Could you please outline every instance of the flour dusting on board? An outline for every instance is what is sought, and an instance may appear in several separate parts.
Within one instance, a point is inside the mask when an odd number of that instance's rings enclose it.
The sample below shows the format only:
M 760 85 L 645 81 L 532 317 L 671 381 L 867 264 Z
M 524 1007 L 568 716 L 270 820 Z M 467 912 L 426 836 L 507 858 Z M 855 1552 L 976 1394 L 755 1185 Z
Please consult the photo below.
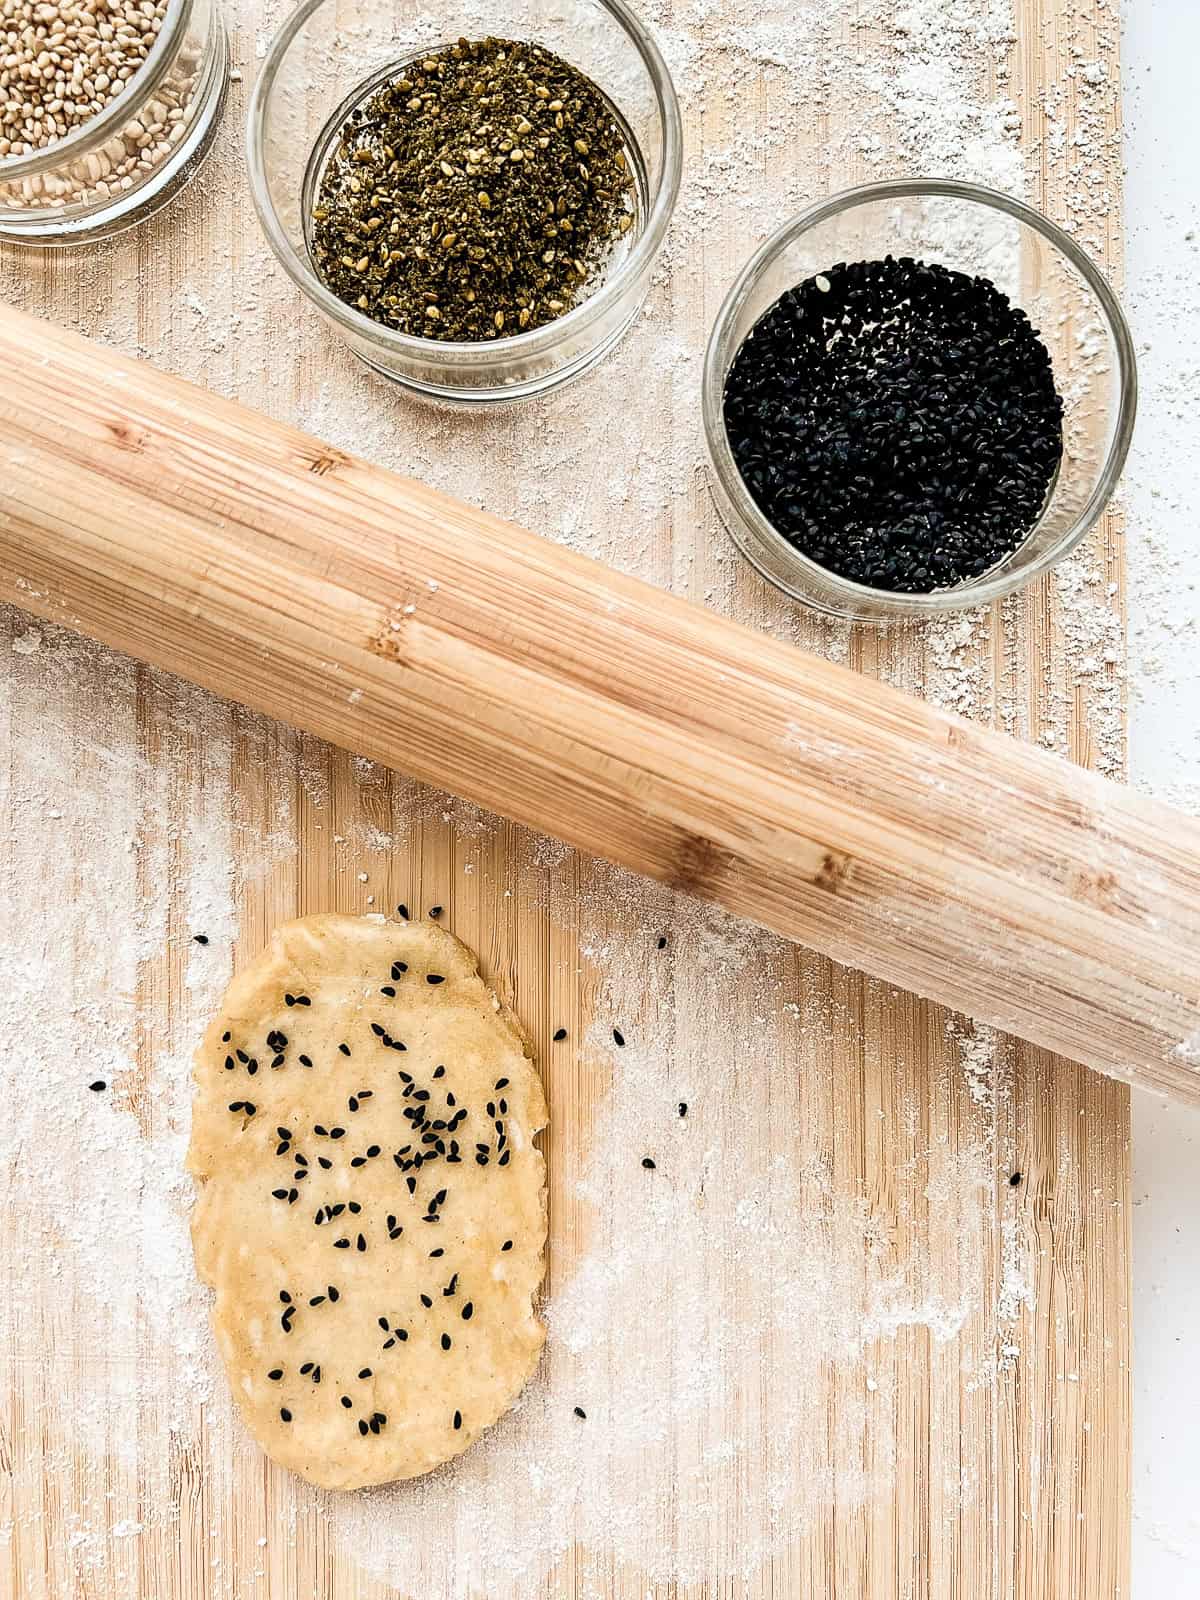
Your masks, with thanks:
M 336 1498 L 290 1482 L 269 1542 L 293 1550 L 310 1515 L 333 1548 L 413 1600 L 567 1591 L 600 1600 L 618 1571 L 685 1590 L 714 1575 L 752 1578 L 828 1513 L 878 1512 L 929 1439 L 958 1438 L 967 1414 L 981 1451 L 993 1446 L 1038 1279 L 1016 1150 L 1013 1051 L 991 1031 L 951 1018 L 943 1074 L 930 1084 L 918 1062 L 927 1015 L 896 998 L 885 1030 L 863 1030 L 864 998 L 874 987 L 733 918 L 512 829 L 499 901 L 543 904 L 556 935 L 547 970 L 592 1016 L 586 1037 L 567 1039 L 583 1104 L 551 1105 L 562 1185 L 553 1222 L 547 1358 L 516 1410 L 450 1469 L 394 1489 Z M 44 1534 L 64 1594 L 100 1572 L 132 1595 L 144 1533 L 178 1516 L 202 1466 L 210 1475 L 214 1542 L 233 1474 L 256 1455 L 234 1420 L 187 1247 L 188 1057 L 229 976 L 234 937 L 251 956 L 290 902 L 301 826 L 314 856 L 304 867 L 344 909 L 389 909 L 383 884 L 439 826 L 464 884 L 485 884 L 500 824 L 485 813 L 222 707 L 205 696 L 15 613 L 0 616 L 10 770 L 11 880 L 0 887 L 8 963 L 0 1003 L 0 1067 L 8 1076 L 0 1152 L 11 1212 L 0 1335 L 23 1366 L 69 1397 L 76 1438 L 44 1439 L 35 1400 L 14 1443 L 23 1504 L 36 1506 L 42 1464 L 82 1451 L 79 1494 Z M 815 0 L 742 8 L 712 0 L 646 9 L 669 59 L 689 124 L 684 181 L 672 234 L 641 322 L 618 350 L 569 396 L 482 418 L 414 408 L 322 337 L 242 212 L 232 298 L 191 269 L 164 310 L 97 258 L 80 259 L 87 330 L 643 577 L 800 642 L 1065 751 L 1074 706 L 1087 705 L 1098 766 L 1121 766 L 1121 604 L 1097 556 L 1085 547 L 1052 583 L 1050 609 L 1072 657 L 1032 696 L 1015 664 L 1031 621 L 1026 601 L 864 643 L 789 606 L 751 576 L 717 528 L 704 489 L 698 394 L 705 334 L 735 267 L 782 219 L 834 185 L 921 170 L 1021 189 L 1028 156 L 1067 180 L 1070 225 L 1087 248 L 1104 242 L 1111 83 L 1088 71 L 1098 40 L 1063 40 L 1081 134 L 1068 144 L 1060 95 L 1038 110 L 1046 145 L 1031 150 L 1015 109 L 1009 0 Z M 199 252 L 202 210 L 242 177 L 229 129 L 170 224 Z M 979 1461 L 965 1459 L 931 1488 L 948 1521 L 986 1498 Z M 304 381 L 242 334 L 257 321 L 287 328 Z M 916 1364 L 928 1377 L 921 1438 L 901 1408 L 903 1375 Z M 256 1584 L 213 1554 L 213 1600 L 244 1600 Z M 238 789 L 245 771 L 278 773 L 261 808 Z M 271 30 L 254 4 L 242 9 L 243 51 Z M 520 984 L 522 955 L 506 946 L 500 985 Z M 23 300 L 14 266 L 0 261 L 0 293 Z M 853 1121 L 867 1132 L 853 1150 L 839 1135 Z M 788 757 L 812 757 L 797 726 Z M 819 118 L 820 148 L 799 137 Z

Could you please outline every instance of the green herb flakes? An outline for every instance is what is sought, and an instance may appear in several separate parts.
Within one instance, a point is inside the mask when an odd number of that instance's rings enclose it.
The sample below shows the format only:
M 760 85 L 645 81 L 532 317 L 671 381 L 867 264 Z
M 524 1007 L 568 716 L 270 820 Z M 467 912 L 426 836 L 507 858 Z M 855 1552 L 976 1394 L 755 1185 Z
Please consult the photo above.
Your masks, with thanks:
M 535 45 L 491 38 L 444 47 L 412 65 L 350 114 L 323 173 L 313 214 L 312 253 L 318 274 L 338 297 L 383 325 L 430 340 L 483 341 L 533 329 L 560 317 L 582 298 L 589 279 L 617 239 L 632 227 L 635 192 L 621 133 L 608 102 L 591 80 L 551 51 Z

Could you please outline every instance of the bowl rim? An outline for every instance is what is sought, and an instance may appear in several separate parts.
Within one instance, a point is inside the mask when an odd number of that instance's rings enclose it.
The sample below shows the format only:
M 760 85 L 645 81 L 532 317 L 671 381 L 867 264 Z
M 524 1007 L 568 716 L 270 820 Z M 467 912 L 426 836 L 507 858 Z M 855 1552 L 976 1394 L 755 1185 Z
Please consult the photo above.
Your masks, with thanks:
M 836 612 L 860 621 L 931 617 L 983 606 L 1025 587 L 1069 555 L 1095 524 L 1112 495 L 1125 464 L 1137 414 L 1137 370 L 1133 339 L 1117 297 L 1100 268 L 1071 236 L 1027 202 L 986 186 L 952 178 L 885 180 L 849 188 L 819 200 L 782 225 L 762 243 L 746 263 L 726 295 L 714 321 L 706 349 L 702 382 L 703 423 L 709 463 L 740 526 L 728 529 L 739 550 L 764 578 L 792 597 L 823 610 L 834 610 L 817 599 L 813 591 L 845 599 L 856 607 Z M 720 359 L 730 327 L 767 266 L 800 235 L 829 218 L 863 205 L 916 196 L 957 199 L 1006 213 L 1038 232 L 1075 267 L 1099 302 L 1113 340 L 1119 368 L 1117 418 L 1107 455 L 1092 491 L 1070 529 L 1035 560 L 1015 574 L 1010 564 L 1015 551 L 987 574 L 951 588 L 911 594 L 879 589 L 845 578 L 804 555 L 777 530 L 752 499 L 732 457 L 722 414 L 727 364 Z M 767 545 L 803 576 L 811 575 L 812 589 L 793 586 L 755 556 L 754 541 Z
M 414 360 L 449 366 L 489 366 L 497 361 L 543 354 L 602 316 L 649 267 L 661 248 L 677 199 L 682 170 L 682 124 L 678 101 L 669 69 L 650 32 L 624 0 L 594 0 L 599 9 L 611 15 L 631 41 L 648 70 L 662 122 L 660 183 L 641 233 L 614 273 L 588 298 L 561 317 L 530 331 L 485 341 L 429 340 L 385 327 L 343 301 L 324 285 L 305 257 L 294 250 L 272 202 L 263 157 L 267 109 L 275 77 L 297 33 L 320 7 L 335 0 L 302 0 L 274 34 L 251 94 L 246 119 L 246 164 L 252 201 L 270 248 L 296 286 L 323 312 L 347 333 Z
M 165 76 L 195 6 L 196 0 L 169 0 L 162 27 L 146 59 L 118 95 L 97 114 L 60 139 L 32 155 L 0 157 L 0 183 L 13 182 L 32 175 L 55 170 L 121 130 L 134 114 L 134 107 L 150 98 Z M 45 209 L 60 217 L 65 209 L 61 207 L 22 207 L 22 215 L 33 217 Z

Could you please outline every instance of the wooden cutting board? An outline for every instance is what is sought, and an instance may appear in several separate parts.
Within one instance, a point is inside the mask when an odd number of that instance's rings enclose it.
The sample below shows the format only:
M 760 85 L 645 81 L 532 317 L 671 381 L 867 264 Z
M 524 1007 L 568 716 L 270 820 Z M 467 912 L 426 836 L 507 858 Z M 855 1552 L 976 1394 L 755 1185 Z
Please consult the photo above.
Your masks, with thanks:
M 130 1600 L 615 1596 L 1105 1600 L 1129 1592 L 1129 1121 L 1126 1089 L 1002 1039 L 429 791 L 11 613 L 2 618 L 8 770 L 0 913 L 8 977 L 0 1011 L 8 1071 L 0 1310 L 0 1572 L 12 1596 Z M 183 200 L 150 227 L 89 252 L 0 255 L 0 293 L 392 465 L 404 467 L 668 586 L 1110 770 L 1122 762 L 1122 542 L 1111 517 L 1072 567 L 988 617 L 888 636 L 831 629 L 785 604 L 732 557 L 699 474 L 698 365 L 709 323 L 736 268 L 769 228 L 816 193 L 945 161 L 957 176 L 1010 176 L 1120 276 L 1117 20 L 1106 0 L 1017 0 L 1011 32 L 996 0 L 770 5 L 742 15 L 724 0 L 708 15 L 655 10 L 684 102 L 689 156 L 671 260 L 634 335 L 585 386 L 503 417 L 456 417 L 415 407 L 357 369 L 269 266 L 240 176 L 240 86 L 213 161 Z M 437 905 L 534 1033 L 551 1102 L 551 1340 L 544 1368 L 521 1411 L 447 1474 L 373 1499 L 329 1500 L 268 1465 L 241 1433 L 213 1358 L 185 1247 L 187 1056 L 232 966 L 253 956 L 277 920 L 316 909 L 420 914 Z M 248 79 L 274 18 L 247 0 L 234 53 Z

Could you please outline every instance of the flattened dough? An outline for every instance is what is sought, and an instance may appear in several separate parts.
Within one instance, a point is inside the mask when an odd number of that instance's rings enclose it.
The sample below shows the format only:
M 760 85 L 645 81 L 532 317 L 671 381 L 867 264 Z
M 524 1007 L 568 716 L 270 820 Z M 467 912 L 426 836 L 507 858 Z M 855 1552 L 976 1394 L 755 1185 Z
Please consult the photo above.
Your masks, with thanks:
M 317 1485 L 346 1489 L 416 1476 L 460 1453 L 510 1406 L 537 1363 L 545 1334 L 532 1305 L 543 1275 L 546 1228 L 544 1160 L 531 1141 L 546 1120 L 545 1100 L 528 1045 L 514 1018 L 486 988 L 467 947 L 434 925 L 325 914 L 278 927 L 265 953 L 233 981 L 197 1055 L 189 1168 L 200 1184 L 191 1232 L 198 1272 L 216 1291 L 213 1328 L 245 1423 L 268 1455 Z

